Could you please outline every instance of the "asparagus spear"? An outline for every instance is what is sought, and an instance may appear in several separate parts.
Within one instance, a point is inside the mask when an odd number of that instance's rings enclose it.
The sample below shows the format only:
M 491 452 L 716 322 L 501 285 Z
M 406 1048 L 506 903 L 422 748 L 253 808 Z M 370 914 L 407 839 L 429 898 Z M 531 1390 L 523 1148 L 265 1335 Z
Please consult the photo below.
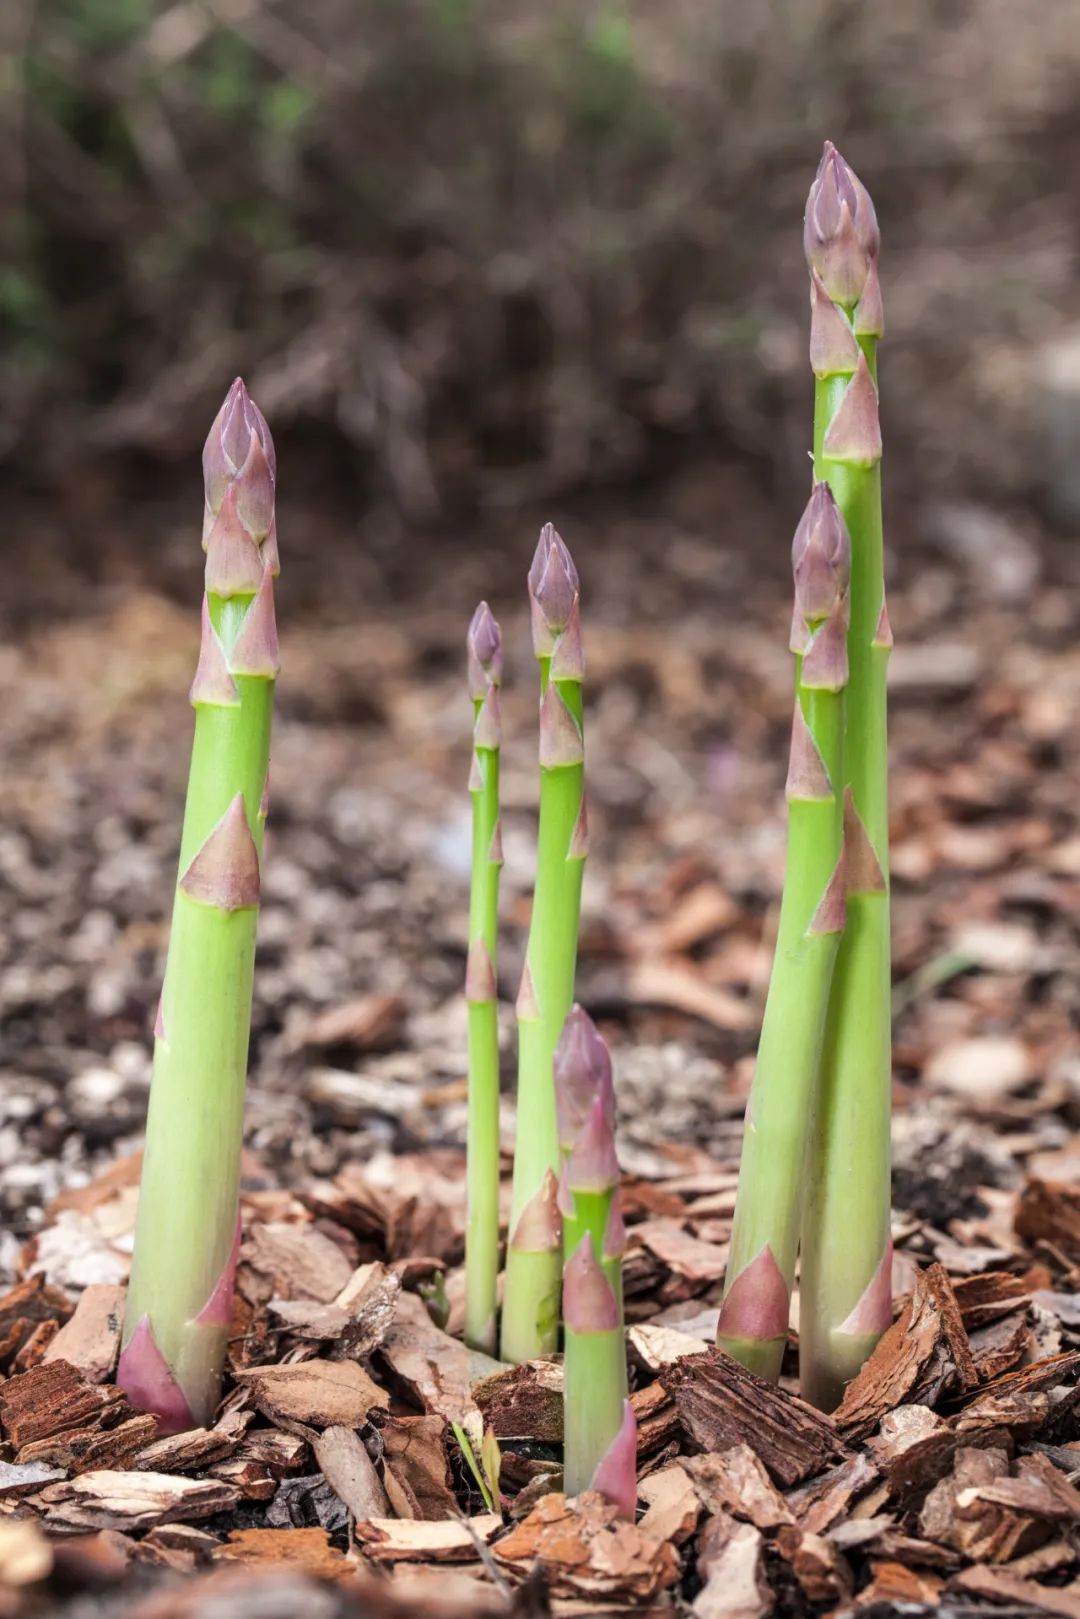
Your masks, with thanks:
M 871 197 L 834 147 L 827 142 L 807 203 L 804 242 L 811 278 L 811 362 L 815 376 L 814 475 L 828 482 L 846 522 L 852 545 L 849 671 L 844 763 L 847 924 L 835 967 L 810 1155 L 803 1237 L 800 1330 L 801 1389 L 815 1404 L 831 1410 L 891 1319 L 890 1146 L 891 1051 L 886 700 L 886 666 L 892 641 L 884 592 L 876 348 L 884 325 L 878 265 L 880 238 Z
M 201 649 L 191 695 L 196 718 L 168 959 L 155 1030 L 154 1066 L 133 1260 L 117 1380 L 136 1405 L 157 1413 L 164 1433 L 209 1422 L 217 1401 L 229 1325 L 239 1234 L 238 1187 L 274 679 L 279 668 L 272 581 L 278 570 L 274 512 L 276 465 L 270 430 L 238 378 L 225 399 L 204 447 L 206 569 Z
M 827 483 L 816 483 L 792 543 L 795 604 L 791 645 L 796 657 L 796 696 L 786 796 L 789 804 L 787 859 L 777 943 L 746 1124 L 725 1295 L 718 1328 L 718 1345 L 756 1373 L 774 1380 L 779 1376 L 786 1339 L 790 1295 L 798 1249 L 804 1166 L 833 970 L 845 918 L 842 797 L 844 692 L 847 675 L 847 635 L 850 541 Z
M 465 1339 L 470 1346 L 493 1354 L 496 1346 L 496 1288 L 499 1264 L 499 1061 L 496 978 L 499 876 L 502 860 L 499 808 L 499 753 L 501 734 L 498 688 L 501 682 L 503 656 L 500 630 L 486 602 L 481 602 L 471 620 L 467 640 L 469 690 L 474 706 L 474 744 L 469 784 L 473 802 L 473 841 L 468 954 L 465 991 L 468 1004 L 469 1040 Z
M 634 1445 L 627 1435 L 627 1375 L 622 1309 L 622 1257 L 626 1239 L 619 1204 L 619 1173 L 614 1142 L 614 1096 L 611 1061 L 607 1046 L 584 1010 L 576 1004 L 569 1013 L 554 1059 L 558 1135 L 563 1161 L 560 1194 L 564 1243 L 564 1477 L 568 1494 L 598 1487 L 632 1516 L 636 1490 Z
M 539 732 L 540 790 L 537 873 L 525 964 L 517 1005 L 519 1048 L 517 1135 L 501 1341 L 503 1358 L 516 1362 L 554 1351 L 558 1336 L 560 1275 L 557 1188 L 558 1155 L 552 1066 L 555 1047 L 573 999 L 581 889 L 588 839 L 584 781 L 582 686 L 584 671 L 578 575 L 568 549 L 550 523 L 543 528 L 529 574 L 532 634 L 541 677 Z

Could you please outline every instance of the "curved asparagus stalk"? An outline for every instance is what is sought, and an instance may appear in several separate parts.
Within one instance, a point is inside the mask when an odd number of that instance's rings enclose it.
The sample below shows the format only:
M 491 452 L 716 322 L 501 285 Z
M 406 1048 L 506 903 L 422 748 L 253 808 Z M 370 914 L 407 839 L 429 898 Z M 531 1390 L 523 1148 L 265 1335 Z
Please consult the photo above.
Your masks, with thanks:
M 276 469 L 273 444 L 264 419 L 237 378 L 216 419 L 204 448 L 206 577 L 200 657 L 191 693 L 196 719 L 169 950 L 155 1033 L 154 1066 L 133 1260 L 117 1380 L 137 1405 L 158 1413 L 164 1433 L 209 1422 L 219 1395 L 239 1238 L 238 1186 L 273 692 L 279 662 L 272 587 L 278 567 L 274 515 Z
M 834 972 L 809 1166 L 801 1274 L 800 1355 L 803 1393 L 817 1405 L 831 1410 L 891 1319 L 890 1158 L 891 1049 L 886 700 L 886 669 L 891 640 L 884 590 L 876 347 L 884 326 L 878 267 L 879 233 L 871 198 L 835 148 L 827 143 L 807 204 L 804 241 L 811 277 L 811 361 L 815 374 L 815 476 L 828 482 L 848 527 L 852 548 L 849 678 L 844 766 L 847 923 Z
M 790 1295 L 799 1243 L 805 1159 L 834 965 L 845 920 L 842 800 L 844 689 L 847 678 L 847 635 L 850 541 L 827 483 L 816 483 L 795 535 L 792 558 L 796 596 L 791 648 L 796 655 L 796 698 L 786 795 L 789 803 L 786 870 L 776 949 L 746 1123 L 725 1296 L 718 1327 L 718 1346 L 761 1376 L 778 1378 L 786 1340 Z
M 469 692 L 474 704 L 474 744 L 469 784 L 473 805 L 473 836 L 468 955 L 465 992 L 468 1005 L 469 1043 L 465 1339 L 472 1347 L 494 1354 L 496 1343 L 496 1290 L 499 1262 L 499 1060 L 496 973 L 499 876 L 502 860 L 499 808 L 499 752 L 501 736 L 498 689 L 501 682 L 503 656 L 500 630 L 486 602 L 480 603 L 472 619 L 467 637 Z
M 582 721 L 583 656 L 578 575 L 568 550 L 551 524 L 543 528 L 529 574 L 533 642 L 541 673 L 539 737 L 540 789 L 537 871 L 525 966 L 517 1002 L 519 1053 L 517 1131 L 501 1343 L 503 1358 L 516 1362 L 554 1351 L 557 1343 L 560 1281 L 558 1212 L 550 1190 L 559 1169 L 552 1067 L 554 1050 L 573 999 L 582 877 L 588 842 Z
M 627 1392 L 626 1354 L 622 1310 L 622 1256 L 626 1239 L 619 1206 L 619 1172 L 614 1141 L 615 1110 L 611 1061 L 607 1046 L 584 1010 L 576 1004 L 569 1013 L 554 1059 L 557 1123 L 563 1162 L 560 1196 L 564 1243 L 564 1478 L 568 1494 L 599 1487 L 621 1506 L 629 1493 L 631 1517 L 636 1493 L 633 1446 L 627 1459 L 624 1428 Z

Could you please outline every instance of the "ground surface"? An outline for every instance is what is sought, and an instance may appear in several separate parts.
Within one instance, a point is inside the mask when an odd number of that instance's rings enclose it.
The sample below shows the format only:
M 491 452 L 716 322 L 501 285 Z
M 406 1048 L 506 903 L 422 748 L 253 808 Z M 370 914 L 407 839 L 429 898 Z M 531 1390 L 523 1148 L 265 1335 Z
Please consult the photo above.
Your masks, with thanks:
M 617 1532 L 594 1503 L 574 1512 L 541 1493 L 558 1471 L 557 1388 L 551 1373 L 472 1388 L 479 1371 L 433 1325 L 416 1292 L 444 1268 L 455 1332 L 461 1255 L 468 709 L 462 686 L 462 631 L 476 599 L 489 595 L 507 637 L 503 997 L 512 1004 L 528 915 L 535 788 L 535 685 L 522 586 L 538 521 L 496 527 L 487 538 L 403 540 L 378 528 L 353 536 L 315 507 L 287 512 L 279 612 L 284 644 L 254 1018 L 240 1310 L 226 1410 L 212 1436 L 159 1443 L 108 1385 L 133 1214 L 138 1151 L 186 772 L 198 584 L 194 532 L 166 500 L 78 523 L 36 518 L 27 526 L 19 590 L 6 592 L 0 663 L 0 1198 L 5 1298 L 0 1298 L 0 1613 L 303 1613 L 412 1612 L 664 1611 L 690 1601 L 706 1618 L 898 1601 L 1080 1613 L 1079 1426 L 1079 1116 L 1080 564 L 1061 542 L 978 509 L 941 509 L 891 533 L 896 1024 L 895 1292 L 902 1315 L 882 1358 L 832 1426 L 698 1358 L 721 1291 L 742 1117 L 767 975 L 783 861 L 783 779 L 790 698 L 786 532 L 795 510 L 777 513 L 741 472 L 708 467 L 626 501 L 618 521 L 584 507 L 555 514 L 583 573 L 588 660 L 587 741 L 594 852 L 587 873 L 579 993 L 614 1044 L 631 1237 L 626 1273 L 646 1518 Z M 446 1421 L 482 1422 L 503 1438 L 508 1533 L 486 1512 Z M 299 1565 L 275 1597 L 254 1563 L 264 1554 Z M 285 1360 L 320 1362 L 286 1381 L 248 1372 Z M 538 1557 L 551 1592 L 521 1582 Z

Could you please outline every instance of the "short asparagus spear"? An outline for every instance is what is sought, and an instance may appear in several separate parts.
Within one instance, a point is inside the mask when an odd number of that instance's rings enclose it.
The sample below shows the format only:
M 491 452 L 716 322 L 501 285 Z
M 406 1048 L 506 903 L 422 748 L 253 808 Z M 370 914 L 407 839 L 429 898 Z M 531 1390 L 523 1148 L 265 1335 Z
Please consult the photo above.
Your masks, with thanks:
M 718 1346 L 760 1375 L 775 1380 L 779 1375 L 787 1333 L 790 1297 L 799 1242 L 805 1160 L 834 965 L 845 918 L 842 793 L 850 541 L 828 485 L 816 483 L 795 535 L 792 554 L 795 590 L 792 649 L 796 656 L 796 695 L 786 796 L 789 804 L 787 858 L 777 943 L 746 1124 L 725 1296 L 718 1328 Z
M 891 1048 L 886 701 L 886 666 L 892 641 L 884 592 L 876 348 L 884 326 L 878 263 L 880 238 L 873 204 L 865 189 L 834 147 L 827 143 L 807 202 L 804 241 L 811 277 L 811 364 L 816 376 L 814 446 L 816 478 L 827 480 L 849 530 L 852 552 L 848 695 L 844 769 L 847 924 L 835 967 L 810 1158 L 803 1235 L 800 1326 L 802 1391 L 818 1405 L 830 1410 L 891 1319 L 890 1179 Z
M 469 692 L 474 706 L 474 743 L 469 783 L 473 804 L 473 836 L 468 955 L 466 974 L 469 1034 L 465 1339 L 470 1346 L 493 1354 L 496 1346 L 496 1288 L 499 1263 L 499 1062 L 496 969 L 499 876 L 502 860 L 499 809 L 499 752 L 501 741 L 499 700 L 503 655 L 499 628 L 486 602 L 481 602 L 472 619 L 467 638 Z
M 549 523 L 543 528 L 529 574 L 533 640 L 541 677 L 539 730 L 540 794 L 537 871 L 525 966 L 517 1002 L 519 1050 L 517 1131 L 501 1344 L 503 1358 L 516 1362 L 554 1351 L 559 1333 L 560 1237 L 556 1192 L 559 1165 L 552 1066 L 555 1047 L 573 999 L 582 878 L 588 844 L 582 718 L 583 655 L 578 575 L 568 549 Z
M 272 586 L 278 568 L 274 509 L 276 470 L 273 444 L 265 421 L 238 378 L 229 391 L 204 447 L 206 573 L 200 657 L 191 693 L 196 719 L 169 950 L 155 1030 L 154 1066 L 133 1260 L 117 1380 L 136 1404 L 159 1415 L 164 1433 L 208 1422 L 219 1396 L 239 1238 L 238 1187 L 273 693 L 279 663 Z
M 565 1329 L 564 1388 L 564 1479 L 568 1494 L 597 1487 L 632 1517 L 636 1495 L 635 1451 L 632 1407 L 628 1406 L 621 1272 L 625 1235 L 619 1204 L 619 1172 L 614 1143 L 614 1095 L 610 1054 L 592 1021 L 580 1006 L 574 1006 L 566 1021 L 554 1061 L 558 1131 L 563 1160 L 560 1193 L 565 1258 L 563 1302 Z

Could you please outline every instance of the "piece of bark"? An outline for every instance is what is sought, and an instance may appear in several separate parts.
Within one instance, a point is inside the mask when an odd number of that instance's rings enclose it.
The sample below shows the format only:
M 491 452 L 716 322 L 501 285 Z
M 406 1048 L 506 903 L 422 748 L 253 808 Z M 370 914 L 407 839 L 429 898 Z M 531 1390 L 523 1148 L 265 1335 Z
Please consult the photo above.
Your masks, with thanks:
M 437 1414 L 415 1417 L 389 1417 L 380 1424 L 386 1492 L 398 1517 L 436 1521 L 458 1513 L 447 1449 L 447 1422 Z
M 723 1452 L 684 1458 L 681 1464 L 693 1481 L 703 1508 L 711 1515 L 726 1513 L 752 1523 L 760 1530 L 771 1530 L 781 1525 L 795 1523 L 792 1511 L 772 1481 L 762 1462 L 752 1448 L 744 1443 L 732 1447 Z
M 692 1605 L 691 1612 L 699 1619 L 764 1619 L 775 1608 L 775 1597 L 764 1574 L 764 1541 L 761 1532 L 751 1524 L 737 1521 L 722 1512 L 709 1519 L 700 1538 L 698 1571 L 704 1582 Z
M 335 1362 L 319 1358 L 293 1364 L 256 1367 L 236 1374 L 237 1381 L 250 1387 L 254 1404 L 268 1419 L 297 1421 L 319 1428 L 335 1425 L 358 1427 L 364 1423 L 372 1408 L 389 1406 L 389 1397 L 357 1363 L 349 1361 Z
M 132 1414 L 124 1392 L 113 1386 L 102 1387 L 92 1384 L 73 1366 L 63 1360 L 53 1360 L 10 1378 L 0 1388 L 0 1430 L 12 1446 L 19 1449 L 34 1442 L 71 1430 L 105 1427 L 117 1423 Z
M 239 1414 L 226 1415 L 214 1428 L 199 1428 L 157 1439 L 133 1455 L 132 1464 L 136 1469 L 168 1473 L 187 1473 L 196 1471 L 232 1456 L 240 1445 L 251 1413 L 245 1417 Z
M 956 1299 L 944 1267 L 934 1263 L 916 1277 L 912 1295 L 902 1308 L 900 1316 L 884 1334 L 866 1363 L 848 1386 L 834 1417 L 839 1430 L 857 1436 L 870 1432 L 887 1412 L 900 1404 L 917 1403 L 932 1406 L 946 1393 L 962 1392 L 979 1382 Z
M 219 1548 L 220 1542 L 214 1535 L 190 1525 L 177 1523 L 160 1526 L 152 1530 L 135 1544 L 135 1555 L 138 1561 L 144 1561 L 188 1575 L 201 1567 L 207 1566 Z
M 0 1501 L 33 1493 L 48 1484 L 62 1479 L 65 1475 L 65 1470 L 40 1462 L 16 1464 L 0 1460 Z
M 497 1362 L 487 1355 L 471 1349 L 434 1326 L 421 1299 L 413 1294 L 402 1294 L 392 1323 L 379 1352 L 395 1376 L 425 1410 L 461 1424 L 472 1438 L 481 1439 L 483 1423 L 472 1390 L 473 1383 L 499 1369 Z
M 959 1507 L 962 1497 L 969 1507 L 976 1501 L 979 1487 L 1008 1476 L 1009 1458 L 1005 1450 L 991 1448 L 977 1449 L 962 1447 L 956 1451 L 951 1472 L 929 1491 L 919 1517 L 919 1528 L 927 1539 L 949 1545 L 974 1557 L 975 1551 L 971 1550 L 981 1535 L 985 1540 L 989 1534 L 989 1525 L 978 1526 L 973 1520 L 981 1514 L 969 1512 L 961 1521 Z M 978 1555 L 991 1559 L 991 1551 L 985 1548 Z
M 975 1330 L 1025 1307 L 1030 1300 L 1030 1292 L 1023 1278 L 1001 1271 L 989 1271 L 953 1280 L 953 1290 L 968 1336 Z
M 92 1383 L 102 1383 L 111 1376 L 118 1358 L 126 1289 L 115 1284 L 99 1283 L 88 1286 L 81 1295 L 72 1316 L 58 1331 L 44 1353 L 44 1361 L 63 1360 L 74 1366 Z
M 16 1357 L 37 1326 L 44 1322 L 56 1322 L 59 1326 L 69 1319 L 75 1305 L 64 1291 L 47 1283 L 44 1273 L 39 1272 L 20 1282 L 0 1297 L 0 1369 L 9 1370 Z
M 111 1427 L 99 1428 L 91 1426 L 78 1430 L 69 1430 L 25 1445 L 15 1454 L 18 1463 L 42 1462 L 75 1473 L 94 1470 L 127 1468 L 133 1461 L 134 1457 L 156 1438 L 158 1424 L 156 1416 L 140 1412 Z
M 401 1029 L 407 1005 L 400 994 L 383 992 L 364 995 L 301 1019 L 287 1034 L 285 1048 L 290 1055 L 307 1047 L 347 1046 L 362 1051 L 381 1051 L 392 1048 Z
M 861 1608 L 881 1604 L 898 1609 L 911 1604 L 933 1607 L 937 1605 L 944 1583 L 938 1576 L 917 1570 L 893 1561 L 883 1560 L 870 1562 L 871 1582 L 861 1593 L 857 1602 Z
M 270 1280 L 273 1297 L 288 1300 L 312 1300 L 325 1304 L 332 1303 L 349 1281 L 354 1267 L 340 1246 L 311 1223 L 297 1224 L 276 1222 L 254 1224 L 248 1230 L 240 1254 L 241 1262 L 260 1272 Z
M 1068 1183 L 1030 1177 L 1024 1185 L 1017 1206 L 1014 1221 L 1015 1233 L 1030 1243 L 1049 1243 L 1071 1259 L 1080 1258 L 1080 1190 Z
M 1033 1334 L 1023 1315 L 1007 1315 L 972 1331 L 969 1336 L 969 1343 L 976 1371 L 981 1383 L 989 1383 L 1022 1362 L 1031 1352 L 1034 1341 Z
M 776 1547 L 779 1555 L 788 1565 L 806 1600 L 814 1604 L 828 1603 L 832 1605 L 848 1600 L 852 1596 L 854 1583 L 850 1566 L 838 1548 L 824 1537 L 806 1531 L 796 1526 L 787 1525 L 780 1528 L 776 1537 Z
M 352 1427 L 331 1426 L 315 1441 L 313 1447 L 315 1459 L 328 1483 L 355 1519 L 390 1516 L 390 1506 L 382 1483 L 364 1444 Z
M 793 1490 L 785 1497 L 785 1506 L 803 1530 L 822 1535 L 850 1513 L 853 1501 L 872 1487 L 880 1476 L 870 1457 L 860 1453 Z
M 67 1590 L 100 1592 L 118 1585 L 130 1577 L 130 1566 L 141 1545 L 124 1533 L 113 1530 L 92 1531 L 52 1539 L 54 1554 L 54 1577 L 57 1583 Z
M 490 1428 L 499 1439 L 525 1440 L 538 1443 L 561 1444 L 563 1437 L 563 1375 L 561 1366 L 546 1360 L 535 1360 L 504 1368 L 479 1380 L 472 1386 L 472 1396 L 482 1416 L 485 1428 Z
M 243 1501 L 272 1501 L 279 1487 L 279 1481 L 269 1467 L 262 1463 L 234 1456 L 212 1465 L 208 1470 L 209 1476 L 233 1487 Z
M 685 1357 L 661 1372 L 659 1380 L 674 1398 L 682 1427 L 697 1446 L 706 1451 L 723 1452 L 740 1443 L 749 1444 L 778 1483 L 788 1488 L 820 1471 L 844 1453 L 842 1443 L 832 1420 L 745 1369 L 732 1359 L 714 1350 L 701 1355 Z
M 637 1426 L 637 1446 L 639 1460 L 650 1458 L 674 1442 L 680 1430 L 680 1418 L 674 1402 L 660 1382 L 654 1382 L 630 1395 Z
M 503 1526 L 501 1517 L 495 1514 L 482 1514 L 468 1519 L 433 1521 L 384 1518 L 366 1520 L 355 1525 L 355 1535 L 358 1547 L 369 1560 L 382 1565 L 402 1561 L 471 1561 L 479 1556 L 477 1544 L 488 1545 Z
M 306 1468 L 309 1458 L 309 1445 L 302 1436 L 275 1429 L 259 1429 L 245 1434 L 237 1449 L 236 1459 L 252 1461 L 264 1465 L 276 1479 Z
M 710 1347 L 706 1340 L 680 1331 L 673 1327 L 655 1325 L 649 1322 L 642 1322 L 629 1328 L 627 1335 L 630 1352 L 646 1370 L 656 1373 L 664 1366 L 673 1364 L 687 1355 L 705 1352 Z
M 266 1528 L 237 1529 L 231 1532 L 225 1542 L 219 1545 L 214 1555 L 215 1562 L 268 1563 L 296 1568 L 317 1579 L 333 1582 L 351 1581 L 355 1576 L 355 1569 L 342 1552 L 331 1544 L 327 1530 L 317 1527 L 284 1529 Z
M 702 1241 L 688 1233 L 679 1221 L 668 1219 L 650 1220 L 633 1228 L 633 1238 L 677 1274 L 692 1283 L 706 1283 L 722 1279 L 726 1271 L 728 1255 L 726 1248 Z
M 35 1325 L 11 1363 L 12 1372 L 19 1373 L 30 1369 L 45 1359 L 49 1348 L 60 1330 L 56 1321 L 48 1320 Z
M 557 1492 L 545 1496 L 525 1519 L 514 1525 L 493 1549 L 499 1566 L 523 1578 L 537 1565 L 556 1595 L 643 1602 L 651 1599 L 678 1579 L 679 1561 L 672 1544 L 640 1531 L 639 1527 L 618 1518 L 617 1509 L 594 1492 L 588 1491 L 570 1500 Z
M 34 1500 L 49 1528 L 60 1532 L 78 1529 L 114 1529 L 129 1532 L 147 1529 L 164 1522 L 205 1518 L 234 1507 L 239 1499 L 237 1490 L 215 1480 L 195 1480 L 176 1475 L 109 1470 L 85 1473 L 71 1480 L 46 1487 Z
M 1061 1616 L 1065 1619 L 1080 1619 L 1080 1587 L 1050 1587 L 1014 1574 L 1001 1567 L 975 1566 L 956 1575 L 948 1582 L 951 1590 L 1032 1611 L 1039 1611 Z
M 650 1475 L 639 1483 L 638 1497 L 646 1502 L 646 1510 L 638 1525 L 643 1532 L 680 1546 L 693 1535 L 704 1509 L 694 1481 L 683 1462 L 676 1462 Z

